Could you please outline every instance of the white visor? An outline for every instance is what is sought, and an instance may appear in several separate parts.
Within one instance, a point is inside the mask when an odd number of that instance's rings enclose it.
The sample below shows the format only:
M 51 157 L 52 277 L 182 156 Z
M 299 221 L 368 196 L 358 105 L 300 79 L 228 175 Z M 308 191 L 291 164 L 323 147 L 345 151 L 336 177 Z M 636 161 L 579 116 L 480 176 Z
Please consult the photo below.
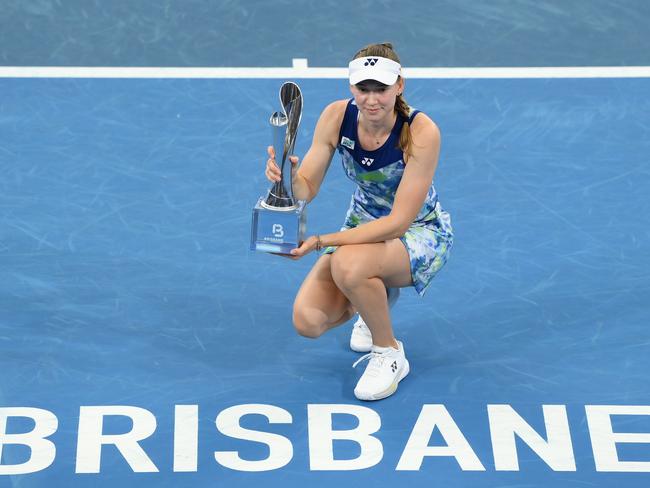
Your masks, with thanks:
M 394 61 L 383 57 L 373 56 L 368 56 L 355 59 L 349 63 L 349 80 L 350 84 L 355 85 L 365 80 L 374 80 L 387 85 L 392 85 L 396 82 L 401 70 L 401 65 Z

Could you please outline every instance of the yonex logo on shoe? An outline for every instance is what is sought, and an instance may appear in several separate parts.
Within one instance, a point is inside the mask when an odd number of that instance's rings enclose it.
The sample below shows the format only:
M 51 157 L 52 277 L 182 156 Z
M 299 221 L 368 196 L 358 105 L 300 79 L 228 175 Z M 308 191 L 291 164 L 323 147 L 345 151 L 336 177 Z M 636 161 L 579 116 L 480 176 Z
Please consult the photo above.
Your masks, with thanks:
M 370 158 L 368 158 L 364 157 L 361 162 L 362 165 L 369 166 L 374 162 L 374 159 Z
M 365 64 L 364 62 L 364 66 L 374 66 L 378 60 L 378 58 L 367 58 Z
M 394 374 L 397 370 L 397 363 L 395 360 L 391 365 L 391 369 Z

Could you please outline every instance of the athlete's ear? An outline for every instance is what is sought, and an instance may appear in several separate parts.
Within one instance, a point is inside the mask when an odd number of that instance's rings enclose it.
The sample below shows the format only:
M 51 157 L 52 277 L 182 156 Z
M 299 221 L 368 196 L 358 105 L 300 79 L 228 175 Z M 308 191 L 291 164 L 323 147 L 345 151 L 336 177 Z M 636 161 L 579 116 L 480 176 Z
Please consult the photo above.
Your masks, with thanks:
M 398 95 L 402 95 L 404 91 L 405 85 L 405 81 L 403 77 L 401 75 L 398 80 Z

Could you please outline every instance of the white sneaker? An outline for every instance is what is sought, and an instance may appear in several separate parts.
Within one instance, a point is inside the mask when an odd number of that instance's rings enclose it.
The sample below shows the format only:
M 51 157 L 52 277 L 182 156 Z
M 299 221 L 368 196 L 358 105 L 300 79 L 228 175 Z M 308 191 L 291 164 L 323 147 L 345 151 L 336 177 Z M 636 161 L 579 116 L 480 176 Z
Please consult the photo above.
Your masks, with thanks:
M 354 390 L 355 396 L 361 400 L 379 400 L 387 397 L 391 395 L 397 390 L 398 384 L 403 378 L 407 376 L 410 370 L 409 363 L 405 356 L 403 344 L 398 340 L 399 350 L 392 347 L 379 347 L 373 345 L 370 353 L 362 357 L 354 363 L 353 367 L 368 358 L 369 362 L 364 373 L 359 380 Z
M 359 314 L 357 321 L 354 323 L 350 339 L 350 348 L 356 352 L 370 352 L 373 344 L 370 330 Z M 387 288 L 387 295 L 389 308 L 391 308 L 397 300 L 400 294 L 400 288 Z

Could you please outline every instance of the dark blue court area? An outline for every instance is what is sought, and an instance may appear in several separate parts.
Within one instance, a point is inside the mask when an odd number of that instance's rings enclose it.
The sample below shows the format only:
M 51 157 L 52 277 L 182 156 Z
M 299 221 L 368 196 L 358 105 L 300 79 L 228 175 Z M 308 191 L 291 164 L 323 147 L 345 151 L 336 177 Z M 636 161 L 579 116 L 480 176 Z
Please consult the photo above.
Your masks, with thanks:
M 650 479 L 649 335 L 647 325 L 650 299 L 649 204 L 650 105 L 647 80 L 409 80 L 407 87 L 410 103 L 432 115 L 442 129 L 443 148 L 436 180 L 444 207 L 452 214 L 457 239 L 451 259 L 423 299 L 407 290 L 393 310 L 394 326 L 407 351 L 413 371 L 391 399 L 361 404 L 351 393 L 360 372 L 350 366 L 360 356 L 348 350 L 349 324 L 314 342 L 294 335 L 291 324 L 291 301 L 314 256 L 298 262 L 248 251 L 251 208 L 267 187 L 262 171 L 270 132 L 267 123 L 281 80 L 15 80 L 1 79 L 0 284 L 0 432 L 4 432 L 0 470 L 39 459 L 47 466 L 32 473 L 0 476 L 0 487 L 153 486 L 355 486 L 365 482 L 457 487 L 534 486 L 643 487 Z M 342 221 L 351 189 L 336 158 L 318 198 L 308 207 L 310 232 L 335 231 Z M 301 80 L 306 105 L 296 152 L 304 154 L 318 113 L 330 100 L 347 95 L 346 80 Z
M 648 22 L 650 18 L 650 3 L 644 0 L 410 0 L 399 3 L 375 0 L 362 0 L 352 3 L 339 0 L 94 0 L 1 0 L 0 5 L 0 66 L 223 66 L 290 66 L 292 58 L 308 58 L 312 66 L 343 66 L 362 45 L 388 40 L 395 44 L 405 66 L 441 67 L 540 66 L 650 66 Z

